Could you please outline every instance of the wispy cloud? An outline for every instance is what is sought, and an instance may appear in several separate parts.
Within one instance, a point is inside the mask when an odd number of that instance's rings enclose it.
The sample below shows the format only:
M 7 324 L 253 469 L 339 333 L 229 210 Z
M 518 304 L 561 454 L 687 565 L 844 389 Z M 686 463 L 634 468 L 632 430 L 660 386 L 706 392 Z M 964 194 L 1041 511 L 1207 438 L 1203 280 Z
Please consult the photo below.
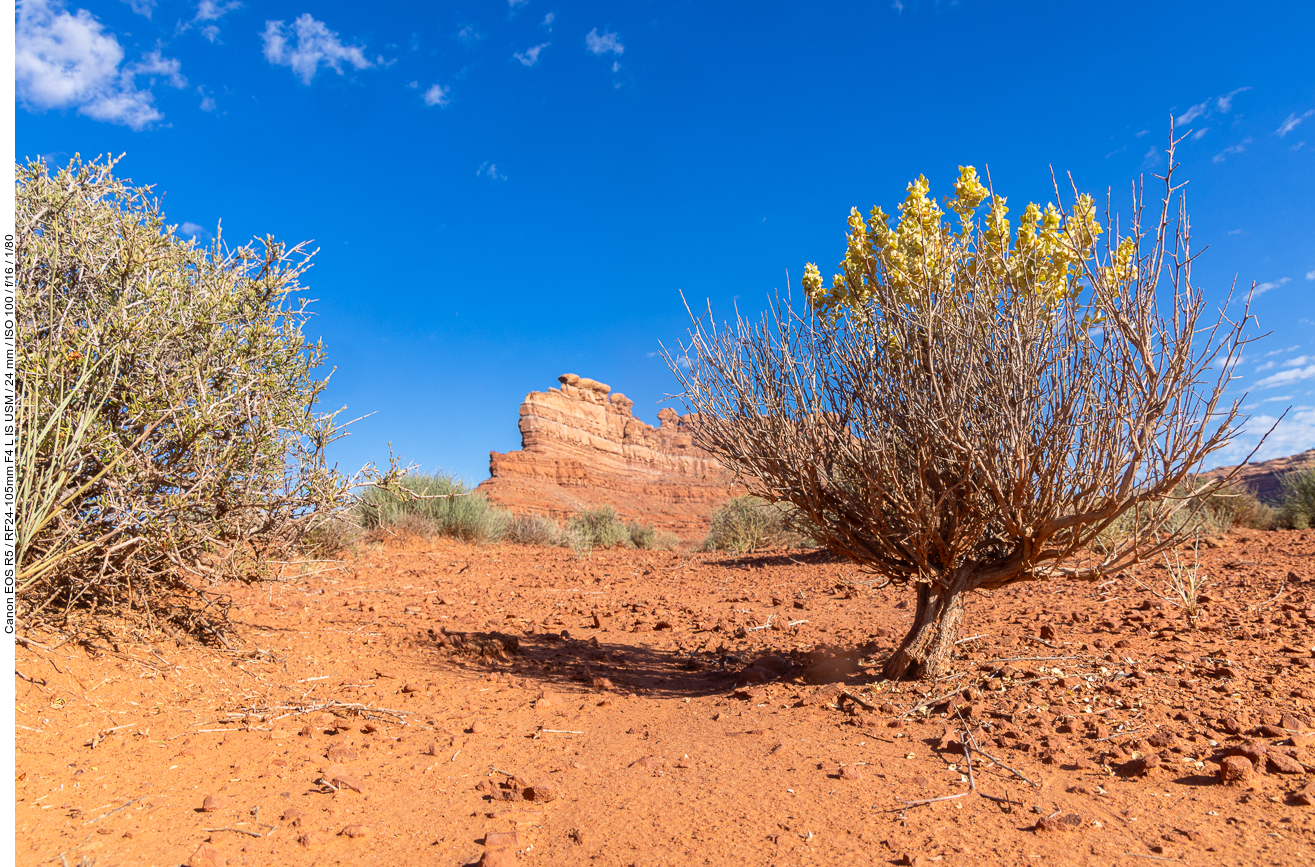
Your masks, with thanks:
M 282 21 L 267 21 L 262 37 L 265 57 L 273 65 L 288 66 L 307 86 L 311 83 L 321 64 L 342 75 L 344 62 L 359 70 L 373 65 L 364 55 L 361 48 L 344 44 L 337 33 L 329 29 L 326 24 L 305 13 L 296 19 L 291 29 Z
M 1283 137 L 1292 131 L 1306 119 L 1315 114 L 1315 109 L 1311 109 L 1300 115 L 1294 113 L 1289 115 L 1276 131 L 1276 134 Z
M 507 181 L 507 176 L 495 163 L 489 162 L 485 162 L 479 168 L 476 173 L 477 176 L 483 176 L 495 181 Z
M 423 93 L 423 101 L 428 106 L 435 106 L 444 107 L 450 103 L 451 99 L 451 89 L 438 84 L 434 84 Z
M 1282 349 L 1274 350 L 1265 353 L 1263 357 L 1269 358 L 1274 356 L 1288 353 L 1296 350 L 1300 348 L 1300 344 L 1294 345 Z
M 199 107 L 203 112 L 212 112 L 216 110 L 216 103 L 213 97 L 207 94 L 203 86 L 198 86 L 195 91 L 202 96 Z
M 508 0 L 508 4 L 510 8 L 514 9 L 522 7 L 528 4 L 529 0 Z
M 162 118 L 150 89 L 158 81 L 179 89 L 186 85 L 179 60 L 163 57 L 159 50 L 146 54 L 140 62 L 123 65 L 124 51 L 118 41 L 95 16 L 83 8 L 71 15 L 59 0 L 29 0 L 19 7 L 15 35 L 15 81 L 18 100 L 29 110 L 39 111 L 55 108 L 72 108 L 89 117 L 142 130 Z M 148 77 L 148 85 L 141 89 L 136 81 L 139 76 Z
M 470 24 L 462 27 L 457 34 L 457 38 L 464 43 L 468 45 L 473 45 L 483 40 L 484 35 L 475 24 Z
M 1201 129 L 1194 132 L 1191 136 L 1192 140 L 1199 140 L 1205 136 L 1209 131 L 1211 127 L 1205 127 Z
M 618 56 L 624 54 L 624 47 L 617 33 L 606 31 L 600 35 L 595 27 L 585 37 L 586 49 L 596 55 L 602 55 L 610 52 Z
M 1304 367 L 1295 367 L 1277 372 L 1258 381 L 1254 386 L 1258 389 L 1270 388 L 1280 385 L 1288 385 L 1310 379 L 1315 379 L 1315 364 L 1311 364 Z
M 211 232 L 205 227 L 199 224 L 185 220 L 178 229 L 178 233 L 189 238 L 201 239 L 213 237 Z
M 1251 137 L 1246 137 L 1240 143 L 1226 148 L 1212 158 L 1212 162 L 1217 163 L 1221 163 L 1229 156 L 1238 154 L 1244 152 L 1246 148 L 1253 140 Z
M 1142 170 L 1153 168 L 1162 164 L 1162 158 L 1158 149 L 1156 146 L 1152 146 L 1144 155 L 1142 165 Z
M 1315 270 L 1311 270 L 1305 274 L 1305 279 L 1309 281 L 1315 281 Z
M 537 63 L 540 54 L 544 48 L 548 47 L 551 43 L 544 43 L 532 47 L 523 52 L 518 52 L 513 54 L 513 58 L 520 62 L 523 66 L 532 67 Z
M 1277 361 L 1271 360 L 1261 364 L 1256 368 L 1255 373 L 1259 373 L 1274 369 L 1277 365 Z
M 1296 454 L 1310 448 L 1315 441 L 1315 408 L 1308 406 L 1296 407 L 1279 422 L 1277 417 L 1265 415 L 1252 416 L 1246 423 L 1243 433 L 1231 444 L 1211 457 L 1211 465 L 1216 466 L 1236 464 L 1245 459 L 1260 437 L 1278 422 L 1277 426 L 1260 447 L 1252 460 L 1259 461 Z
M 199 0 L 194 21 L 214 21 L 220 19 L 229 12 L 241 8 L 242 3 L 237 1 L 221 3 L 214 0 Z
M 555 20 L 555 12 L 548 12 L 541 23 L 541 26 L 546 27 L 551 33 L 553 21 Z
M 1274 289 L 1281 287 L 1291 281 L 1291 277 L 1282 277 L 1277 280 L 1264 282 L 1255 286 L 1252 297 L 1257 297 Z
M 153 9 L 156 5 L 156 0 L 121 0 L 135 13 L 150 19 L 152 16 Z
M 1217 112 L 1226 114 L 1231 111 L 1233 101 L 1237 94 L 1253 89 L 1249 86 L 1244 86 L 1222 95 L 1208 99 L 1200 103 L 1191 106 L 1175 118 L 1175 123 L 1180 125 L 1189 123 L 1200 117 L 1208 117 Z

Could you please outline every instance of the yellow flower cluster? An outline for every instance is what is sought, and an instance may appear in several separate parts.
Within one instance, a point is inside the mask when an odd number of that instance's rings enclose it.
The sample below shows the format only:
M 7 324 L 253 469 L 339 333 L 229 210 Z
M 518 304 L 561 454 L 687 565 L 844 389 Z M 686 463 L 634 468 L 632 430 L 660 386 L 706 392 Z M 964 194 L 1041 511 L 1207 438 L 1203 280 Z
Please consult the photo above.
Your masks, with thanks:
M 1096 239 L 1102 232 L 1092 197 L 1080 194 L 1070 213 L 1064 214 L 1052 203 L 1044 208 L 1029 202 L 1013 230 L 1005 197 L 991 196 L 972 166 L 960 166 L 954 196 L 945 200 L 945 208 L 959 217 L 957 231 L 945 222 L 946 213 L 930 195 L 929 181 L 922 175 L 910 183 L 894 229 L 889 216 L 878 207 L 872 209 L 866 222 L 856 208 L 849 213 L 846 255 L 829 287 L 825 287 L 816 265 L 807 263 L 802 284 L 811 303 L 820 312 L 835 317 L 845 311 L 866 319 L 868 306 L 880 289 L 882 304 L 926 303 L 957 292 L 984 292 L 1011 300 L 1034 299 L 1051 311 L 1080 293 L 1085 264 L 1096 257 Z M 1137 244 L 1127 237 L 1118 244 L 1110 268 L 1100 269 L 1111 277 L 1128 279 L 1135 270 Z M 977 209 L 989 198 L 985 215 L 979 222 Z

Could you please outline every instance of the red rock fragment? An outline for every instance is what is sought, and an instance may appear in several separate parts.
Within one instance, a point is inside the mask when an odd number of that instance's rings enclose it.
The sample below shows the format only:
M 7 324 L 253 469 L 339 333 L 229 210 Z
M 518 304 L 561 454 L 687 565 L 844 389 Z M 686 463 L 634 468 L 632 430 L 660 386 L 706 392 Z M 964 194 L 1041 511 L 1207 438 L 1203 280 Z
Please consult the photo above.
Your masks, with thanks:
M 845 765 L 840 767 L 839 772 L 840 779 L 848 781 L 860 781 L 864 779 L 864 775 L 858 765 Z
M 1276 773 L 1289 774 L 1301 774 L 1305 772 L 1304 766 L 1296 759 L 1283 753 L 1271 750 L 1266 755 L 1268 769 Z
M 340 836 L 344 836 L 350 838 L 359 838 L 369 836 L 370 831 L 367 826 L 360 824 L 349 824 L 339 832 Z
M 490 832 L 486 833 L 484 845 L 490 850 L 497 849 L 515 849 L 519 848 L 520 842 L 517 832 Z
M 201 843 L 191 855 L 186 863 L 186 867 L 225 867 L 226 858 L 216 847 L 207 843 Z
M 306 848 L 327 844 L 332 839 L 330 835 L 325 832 L 319 831 L 310 831 L 297 837 L 297 843 Z
M 205 796 L 201 808 L 201 812 L 215 812 L 225 808 L 232 802 L 227 796 L 215 794 Z
M 1239 755 L 1227 756 L 1222 760 L 1219 774 L 1220 782 L 1228 786 L 1240 786 L 1249 781 L 1254 774 L 1254 766 L 1248 758 Z
M 1066 832 L 1080 829 L 1084 824 L 1082 818 L 1074 814 L 1063 814 L 1065 815 L 1043 817 L 1037 821 L 1033 829 L 1036 833 L 1045 833 Z

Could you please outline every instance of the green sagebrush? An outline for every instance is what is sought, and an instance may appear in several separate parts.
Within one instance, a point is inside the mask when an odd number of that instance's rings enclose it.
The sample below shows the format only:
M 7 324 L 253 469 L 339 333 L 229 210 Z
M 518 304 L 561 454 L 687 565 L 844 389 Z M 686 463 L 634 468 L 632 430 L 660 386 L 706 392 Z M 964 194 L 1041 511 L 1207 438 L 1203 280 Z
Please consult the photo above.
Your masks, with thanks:
M 325 447 L 340 434 L 334 415 L 314 408 L 328 381 L 316 373 L 324 361 L 324 347 L 304 337 L 308 301 L 297 294 L 312 253 L 268 238 L 232 249 L 219 237 L 205 246 L 178 237 L 147 189 L 115 178 L 113 159 L 76 159 L 53 174 L 39 158 L 17 167 L 16 201 L 17 253 L 16 384 L 20 399 L 17 534 L 20 616 L 29 622 L 63 620 L 77 609 L 107 607 L 171 619 L 177 625 L 215 635 L 223 601 L 205 588 L 219 578 L 261 579 L 297 555 L 307 535 L 350 505 L 352 482 L 325 461 Z

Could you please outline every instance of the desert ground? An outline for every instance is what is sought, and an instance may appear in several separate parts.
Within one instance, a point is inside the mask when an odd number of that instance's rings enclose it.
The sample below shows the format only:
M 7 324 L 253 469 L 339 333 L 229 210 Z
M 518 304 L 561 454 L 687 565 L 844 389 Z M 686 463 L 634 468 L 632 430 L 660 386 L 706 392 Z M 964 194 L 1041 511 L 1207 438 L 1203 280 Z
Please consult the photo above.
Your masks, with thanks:
M 748 555 L 604 550 L 582 559 L 565 550 L 416 539 L 392 541 L 284 584 L 230 585 L 235 629 L 224 649 L 103 621 L 79 643 L 52 632 L 32 632 L 17 650 L 17 851 L 20 864 L 114 865 L 511 864 L 578 865 L 934 864 L 947 865 L 1309 864 L 1315 861 L 1315 531 L 1238 531 L 1209 543 L 1199 569 L 1208 579 L 1197 624 L 1149 590 L 1167 579 L 1162 565 L 1099 583 L 1035 583 L 971 599 L 951 676 L 934 683 L 882 683 L 875 672 L 910 620 L 914 596 L 823 552 L 785 551 Z

